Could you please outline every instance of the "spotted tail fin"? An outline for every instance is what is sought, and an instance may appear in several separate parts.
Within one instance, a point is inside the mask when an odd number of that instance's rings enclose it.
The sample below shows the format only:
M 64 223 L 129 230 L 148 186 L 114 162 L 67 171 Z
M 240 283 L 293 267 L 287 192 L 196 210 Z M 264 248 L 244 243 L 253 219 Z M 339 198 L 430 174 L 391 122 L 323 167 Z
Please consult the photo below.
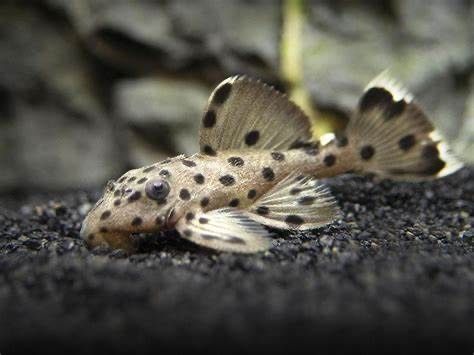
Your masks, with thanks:
M 359 102 L 357 110 L 347 126 L 345 133 L 350 145 L 354 148 L 359 160 L 357 168 L 363 172 L 367 172 L 394 179 L 407 180 L 419 180 L 442 177 L 457 171 L 463 165 L 450 153 L 447 145 L 420 107 L 414 102 L 412 95 L 384 72 L 369 84 Z

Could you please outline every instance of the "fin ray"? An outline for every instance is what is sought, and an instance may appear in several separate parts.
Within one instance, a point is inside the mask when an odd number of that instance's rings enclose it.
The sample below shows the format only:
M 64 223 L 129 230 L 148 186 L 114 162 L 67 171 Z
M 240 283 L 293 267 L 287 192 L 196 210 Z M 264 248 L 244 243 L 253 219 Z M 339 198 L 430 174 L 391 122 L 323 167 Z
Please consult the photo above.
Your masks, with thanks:
M 294 104 L 283 94 L 263 83 L 243 76 L 234 76 L 225 80 L 218 85 L 211 95 L 201 123 L 200 134 L 200 150 L 205 153 L 235 149 L 278 149 L 283 150 L 288 149 L 297 141 L 307 141 L 311 139 L 311 126 L 308 118 L 299 107 Z
M 318 180 L 310 176 L 297 176 L 297 174 L 292 174 L 277 184 L 253 204 L 249 209 L 249 216 L 256 221 L 268 226 L 283 229 L 294 229 L 303 230 L 321 227 L 331 222 L 340 217 L 340 211 L 335 200 L 327 188 L 318 182 Z
M 200 245 L 210 248 L 225 251 L 243 253 L 253 253 L 266 250 L 272 246 L 269 232 L 261 225 L 250 219 L 240 210 L 229 208 L 224 208 L 206 212 L 189 213 L 178 221 L 176 228 L 182 237 Z
M 423 111 L 413 100 L 413 96 L 400 84 L 390 77 L 387 72 L 383 72 L 369 84 L 359 102 L 358 109 L 350 121 L 345 132 L 360 161 L 359 168 L 364 172 L 369 172 L 394 179 L 415 180 L 420 180 L 441 177 L 449 174 L 459 169 L 462 165 L 450 152 L 446 144 Z

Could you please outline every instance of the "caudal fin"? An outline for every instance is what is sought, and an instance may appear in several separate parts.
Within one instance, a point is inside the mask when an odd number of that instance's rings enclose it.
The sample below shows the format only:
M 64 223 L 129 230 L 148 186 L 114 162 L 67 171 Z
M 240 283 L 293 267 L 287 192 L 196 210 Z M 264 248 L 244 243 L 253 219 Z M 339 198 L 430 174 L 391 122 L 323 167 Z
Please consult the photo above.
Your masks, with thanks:
M 448 175 L 460 169 L 463 165 L 450 153 L 447 145 L 420 107 L 414 102 L 411 94 L 384 72 L 372 81 L 367 87 L 359 102 L 358 108 L 347 126 L 345 134 L 351 146 L 356 150 L 359 161 L 358 168 L 363 172 L 368 172 L 394 179 L 413 180 L 436 178 Z

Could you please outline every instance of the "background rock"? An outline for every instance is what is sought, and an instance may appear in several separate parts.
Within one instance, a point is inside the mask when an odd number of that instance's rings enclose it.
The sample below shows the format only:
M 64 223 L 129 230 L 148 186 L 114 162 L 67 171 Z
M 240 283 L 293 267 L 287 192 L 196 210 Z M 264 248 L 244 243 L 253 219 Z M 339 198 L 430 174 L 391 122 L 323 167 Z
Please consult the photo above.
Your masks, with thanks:
M 181 152 L 185 154 L 191 154 L 198 151 L 198 129 L 200 120 L 196 118 L 201 116 L 209 94 L 208 88 L 198 83 L 167 78 L 158 78 L 154 77 L 132 80 L 122 80 L 115 87 L 113 93 L 113 100 L 116 116 L 127 126 L 129 140 L 128 144 L 131 160 L 141 165 L 145 165 L 151 161 L 155 161 L 172 155 L 176 152 Z
M 466 108 L 461 125 L 459 137 L 456 143 L 457 151 L 463 153 L 463 156 L 467 162 L 468 161 L 472 163 L 473 159 L 472 153 L 474 150 L 474 73 L 471 73 L 470 78 L 469 93 L 466 102 Z M 467 155 L 472 154 L 469 156 Z
M 22 189 L 26 187 L 57 189 L 98 186 L 130 167 L 142 165 L 169 155 L 194 152 L 197 146 L 197 126 L 206 98 L 216 83 L 233 74 L 246 73 L 285 88 L 286 78 L 281 78 L 279 64 L 280 34 L 284 18 L 282 2 L 233 0 L 165 1 L 46 0 L 42 2 L 3 2 L 0 6 L 0 168 L 0 190 Z M 460 155 L 469 162 L 474 160 L 473 135 L 473 6 L 469 1 L 436 0 L 427 4 L 421 0 L 385 1 L 320 1 L 304 1 L 303 62 L 304 84 L 319 112 L 336 112 L 347 118 L 367 82 L 387 67 L 412 91 Z
M 73 32 L 66 26 L 52 20 L 41 11 L 31 8 L 11 6 L 3 3 L 0 13 L 0 32 L 2 36 L 0 55 L 0 85 L 3 89 L 4 107 L 1 112 L 8 117 L 2 119 L 5 150 L 1 151 L 0 161 L 4 161 L 8 164 L 0 168 L 6 172 L 1 188 L 33 188 L 37 187 L 49 189 L 80 186 L 91 187 L 120 171 L 124 164 L 115 158 L 118 147 L 114 138 L 114 134 L 99 94 L 95 76 Z
M 390 2 L 372 2 L 322 1 L 308 2 L 309 19 L 305 33 L 304 65 L 306 84 L 315 100 L 324 107 L 337 108 L 349 113 L 355 106 L 363 87 L 377 74 L 388 68 L 393 75 L 412 91 L 440 130 L 452 143 L 458 154 L 468 161 L 473 161 L 474 151 L 472 143 L 465 145 L 464 127 L 468 125 L 464 112 L 470 103 L 468 78 L 473 69 L 472 9 L 466 1 L 434 1 L 429 3 L 419 0 L 403 0 Z

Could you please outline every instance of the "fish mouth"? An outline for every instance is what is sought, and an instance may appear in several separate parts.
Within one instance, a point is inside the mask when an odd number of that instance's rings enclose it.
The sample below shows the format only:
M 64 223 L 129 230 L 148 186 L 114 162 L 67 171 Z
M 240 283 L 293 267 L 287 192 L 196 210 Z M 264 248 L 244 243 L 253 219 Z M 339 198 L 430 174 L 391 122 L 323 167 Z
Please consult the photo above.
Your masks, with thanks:
M 106 231 L 108 232 L 100 231 L 95 231 L 89 228 L 87 221 L 84 221 L 81 228 L 80 233 L 81 238 L 85 240 L 89 248 L 94 248 L 99 246 L 103 246 L 110 247 L 114 249 L 122 249 L 129 253 L 133 253 L 136 249 L 135 243 L 133 241 L 131 237 L 131 232 Z

